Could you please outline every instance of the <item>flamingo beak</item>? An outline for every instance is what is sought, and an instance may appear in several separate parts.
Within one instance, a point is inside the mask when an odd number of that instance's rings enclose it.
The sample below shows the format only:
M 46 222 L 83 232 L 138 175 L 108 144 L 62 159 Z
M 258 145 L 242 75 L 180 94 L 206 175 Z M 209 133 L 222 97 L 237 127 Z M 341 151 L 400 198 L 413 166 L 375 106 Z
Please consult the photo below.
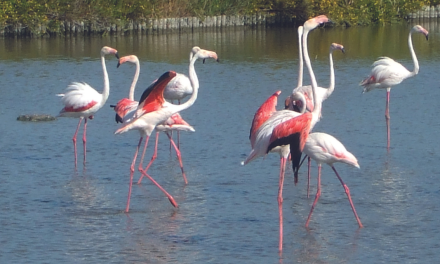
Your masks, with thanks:
M 343 48 L 341 49 L 342 53 L 346 54 L 345 53 L 345 49 Z
M 119 59 L 119 55 L 117 51 L 115 54 L 115 56 L 118 60 Z

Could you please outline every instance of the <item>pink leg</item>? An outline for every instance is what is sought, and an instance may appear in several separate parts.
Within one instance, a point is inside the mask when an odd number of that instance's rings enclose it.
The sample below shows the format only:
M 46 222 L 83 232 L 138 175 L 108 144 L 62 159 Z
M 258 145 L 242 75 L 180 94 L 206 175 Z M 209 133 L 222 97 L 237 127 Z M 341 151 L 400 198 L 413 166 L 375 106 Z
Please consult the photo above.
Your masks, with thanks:
M 390 117 L 389 110 L 390 92 L 390 88 L 387 88 L 386 105 L 385 114 L 387 130 L 387 150 L 389 150 L 390 146 Z
M 86 136 L 87 122 L 87 118 L 85 118 L 84 125 L 83 140 L 84 157 L 83 163 L 85 166 L 86 160 Z
M 171 203 L 174 207 L 178 207 L 178 205 L 177 203 L 171 195 L 163 188 L 149 175 L 143 170 L 141 172 L 155 184 L 168 198 Z
M 282 157 L 281 156 L 280 163 L 280 173 L 279 184 L 278 197 L 279 217 L 279 223 L 280 227 L 279 232 L 279 249 L 280 253 L 282 251 L 283 237 L 283 212 L 282 207 L 283 199 L 282 195 L 284 179 L 286 160 L 286 158 Z
M 140 137 L 140 138 L 135 154 L 132 162 L 130 168 L 130 174 L 129 189 L 127 201 L 125 212 L 127 213 L 129 212 L 130 198 L 131 198 L 132 184 L 134 171 L 134 167 L 139 149 L 143 139 L 143 137 Z
M 357 214 L 353 203 L 351 197 L 350 192 L 348 186 L 344 183 L 334 167 L 333 165 L 332 168 L 336 175 L 340 181 L 345 190 L 345 192 L 348 198 L 353 212 L 358 223 L 360 229 L 361 228 L 363 227 L 363 226 L 360 220 L 360 219 Z
M 76 148 L 77 135 L 79 128 L 83 118 L 81 117 L 79 120 L 76 130 L 72 139 L 73 141 L 74 148 L 75 162 L 75 169 L 77 166 L 77 146 Z
M 180 166 L 182 174 L 182 175 L 184 179 L 185 184 L 189 183 L 187 181 L 187 180 L 183 167 L 182 159 L 181 158 L 181 153 L 180 151 L 174 142 L 172 138 L 169 134 L 170 133 L 166 133 L 170 140 L 170 142 L 174 148 L 176 152 L 177 157 L 179 161 Z
M 318 184 L 317 191 L 314 202 L 313 204 L 307 220 L 305 226 L 308 227 L 311 216 L 316 205 L 321 194 L 321 166 L 322 165 L 318 164 Z
M 147 172 L 149 168 L 155 159 L 156 159 L 157 155 L 157 149 L 159 134 L 159 132 L 156 132 L 156 137 L 155 148 L 154 153 L 150 161 L 145 170 L 143 170 L 143 161 L 146 149 L 146 148 L 148 141 L 148 136 L 146 142 L 142 156 L 141 161 L 139 165 L 138 170 L 142 173 L 142 171 L 143 171 Z M 137 184 L 141 184 L 142 179 L 144 176 L 145 175 L 141 174 L 141 176 L 138 181 Z
M 311 159 L 312 158 L 308 157 L 308 176 L 307 191 L 307 198 L 309 198 L 309 190 L 310 182 L 311 172 L 310 174 L 311 170 Z

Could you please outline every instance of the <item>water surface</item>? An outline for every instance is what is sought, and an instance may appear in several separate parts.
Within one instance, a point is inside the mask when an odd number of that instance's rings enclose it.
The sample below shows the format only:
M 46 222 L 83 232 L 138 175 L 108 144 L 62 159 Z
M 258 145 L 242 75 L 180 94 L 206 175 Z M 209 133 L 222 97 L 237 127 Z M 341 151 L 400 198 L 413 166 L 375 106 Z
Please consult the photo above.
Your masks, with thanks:
M 386 152 L 385 90 L 376 90 L 362 95 L 359 82 L 368 75 L 372 63 L 379 56 L 391 56 L 412 71 L 413 67 L 407 44 L 408 33 L 413 24 L 317 30 L 309 34 L 309 49 L 319 86 L 328 87 L 328 49 L 331 42 L 344 44 L 346 54 L 335 53 L 336 90 L 323 106 L 323 118 L 314 129 L 336 136 L 358 159 L 361 170 L 340 163 L 335 166 L 350 189 L 354 204 L 365 228 L 359 230 L 343 190 L 329 166 L 323 168 L 322 193 L 308 230 L 304 226 L 315 191 L 317 166 L 313 166 L 312 197 L 306 197 L 306 168 L 301 168 L 300 182 L 295 187 L 290 167 L 287 173 L 284 190 L 284 251 L 278 254 L 278 212 L 277 201 L 279 157 L 272 154 L 244 166 L 239 165 L 250 151 L 248 135 L 253 115 L 262 102 L 276 90 L 282 90 L 279 106 L 297 82 L 297 44 L 296 28 L 255 29 L 146 36 L 88 37 L 41 39 L 0 39 L 1 132 L 0 137 L 1 178 L 0 191 L 0 262 L 17 263 L 363 263 L 409 263 L 434 262 L 439 259 L 439 189 L 437 181 L 440 171 L 437 133 L 440 129 L 435 112 L 439 95 L 439 27 L 436 22 L 420 23 L 430 31 L 429 41 L 419 34 L 412 37 L 420 65 L 420 73 L 392 89 L 390 109 L 391 121 L 391 150 Z M 141 72 L 136 97 L 165 70 L 187 73 L 188 54 L 193 45 L 217 51 L 221 62 L 195 63 L 201 86 L 196 104 L 181 114 L 196 129 L 196 133 L 181 133 L 181 146 L 183 161 L 189 183 L 185 187 L 175 154 L 170 151 L 166 137 L 161 134 L 158 157 L 149 172 L 180 204 L 176 210 L 157 188 L 146 180 L 134 187 L 129 215 L 124 213 L 128 189 L 129 167 L 138 139 L 137 132 L 114 136 L 117 125 L 110 105 L 127 96 L 135 67 L 125 65 L 116 69 L 117 59 L 108 56 L 107 63 L 111 86 L 109 101 L 88 124 L 87 164 L 74 169 L 72 137 L 77 123 L 75 119 L 61 118 L 54 122 L 34 123 L 16 121 L 17 115 L 33 113 L 57 114 L 63 106 L 55 94 L 61 93 L 71 81 L 85 81 L 101 92 L 103 80 L 98 51 L 105 45 L 117 48 L 121 56 L 135 53 L 141 60 Z M 83 150 L 80 142 L 78 152 L 80 158 Z M 147 160 L 154 149 L 150 144 Z M 304 83 L 309 83 L 307 72 Z

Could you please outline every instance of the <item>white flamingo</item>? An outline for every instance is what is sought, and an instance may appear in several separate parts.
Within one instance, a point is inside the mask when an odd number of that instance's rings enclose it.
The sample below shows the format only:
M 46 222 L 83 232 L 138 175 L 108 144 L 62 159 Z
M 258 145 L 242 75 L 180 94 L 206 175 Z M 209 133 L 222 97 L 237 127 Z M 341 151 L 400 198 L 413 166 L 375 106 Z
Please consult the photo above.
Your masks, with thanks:
M 94 114 L 104 105 L 108 98 L 110 88 L 108 75 L 105 62 L 105 56 L 111 54 L 115 55 L 118 59 L 118 54 L 116 49 L 105 46 L 100 51 L 104 80 L 104 85 L 102 94 L 99 93 L 89 85 L 85 83 L 74 82 L 67 87 L 65 94 L 57 94 L 62 97 L 61 100 L 65 107 L 60 111 L 58 117 L 67 117 L 80 118 L 73 138 L 75 161 L 75 168 L 77 165 L 77 153 L 76 142 L 77 134 L 81 124 L 81 122 L 84 118 L 83 144 L 84 152 L 84 158 L 83 163 L 86 164 L 86 139 L 87 119 L 93 119 Z
M 387 128 L 387 149 L 390 149 L 390 126 L 389 103 L 390 93 L 391 87 L 400 84 L 404 80 L 418 74 L 419 70 L 419 65 L 412 43 L 412 33 L 422 33 L 428 41 L 428 31 L 419 25 L 415 25 L 410 31 L 408 38 L 408 45 L 414 65 L 414 70 L 411 72 L 402 65 L 389 57 L 382 57 L 373 63 L 373 68 L 371 71 L 370 76 L 362 81 L 360 85 L 364 87 L 363 91 L 364 93 L 375 89 L 387 89 L 386 98 L 386 103 L 385 116 Z

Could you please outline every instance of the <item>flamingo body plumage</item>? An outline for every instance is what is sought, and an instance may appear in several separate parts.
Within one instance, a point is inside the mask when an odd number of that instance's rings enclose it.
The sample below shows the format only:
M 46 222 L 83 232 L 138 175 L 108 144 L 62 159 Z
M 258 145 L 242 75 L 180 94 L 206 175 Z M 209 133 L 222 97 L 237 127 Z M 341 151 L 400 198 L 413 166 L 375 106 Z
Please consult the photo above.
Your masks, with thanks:
M 73 137 L 75 161 L 75 168 L 77 164 L 76 137 L 82 120 L 84 118 L 83 146 L 84 150 L 84 158 L 83 162 L 85 165 L 86 159 L 86 141 L 87 119 L 93 119 L 94 114 L 104 105 L 108 98 L 110 88 L 108 75 L 105 62 L 105 56 L 111 54 L 112 54 L 119 58 L 117 50 L 110 47 L 104 46 L 101 50 L 100 55 L 104 78 L 104 86 L 102 94 L 99 93 L 89 85 L 85 83 L 74 82 L 67 87 L 65 94 L 57 94 L 61 97 L 61 101 L 64 105 L 58 116 L 61 117 L 71 117 L 80 119 L 78 123 L 77 128 Z
M 347 151 L 344 145 L 334 137 L 328 134 L 316 132 L 309 135 L 303 150 L 303 152 L 312 159 L 316 161 L 318 165 L 318 184 L 316 196 L 306 222 L 306 227 L 308 227 L 313 211 L 321 194 L 321 164 L 328 164 L 333 170 L 343 186 L 350 203 L 353 212 L 360 228 L 364 227 L 363 226 L 356 212 L 350 193 L 348 186 L 344 183 L 335 168 L 333 164 L 337 162 L 344 163 L 359 168 L 360 167 L 356 158 L 351 152 Z
M 389 151 L 390 145 L 390 125 L 389 104 L 391 87 L 398 85 L 404 80 L 418 74 L 419 70 L 419 63 L 413 48 L 412 39 L 412 33 L 422 33 L 428 41 L 428 31 L 419 25 L 415 25 L 410 31 L 408 37 L 408 45 L 414 66 L 414 70 L 410 72 L 404 66 L 392 59 L 387 57 L 381 57 L 373 63 L 373 67 L 369 76 L 360 83 L 363 88 L 363 93 L 376 89 L 387 89 L 386 98 L 385 116 L 387 129 L 387 148 Z

